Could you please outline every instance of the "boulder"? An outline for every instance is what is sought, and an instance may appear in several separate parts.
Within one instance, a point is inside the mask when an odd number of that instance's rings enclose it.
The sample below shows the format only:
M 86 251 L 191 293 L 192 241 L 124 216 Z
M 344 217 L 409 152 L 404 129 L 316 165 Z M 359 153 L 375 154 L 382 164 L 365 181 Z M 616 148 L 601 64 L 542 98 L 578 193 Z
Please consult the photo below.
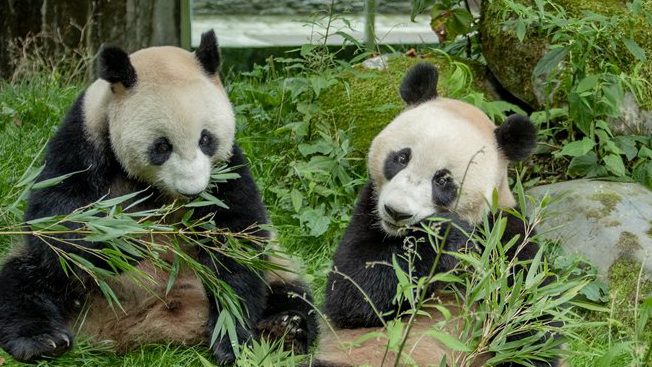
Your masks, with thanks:
M 583 180 L 576 180 L 535 187 L 528 190 L 527 194 L 539 201 L 548 194 L 553 201 L 546 207 L 546 213 L 537 231 L 546 239 L 558 242 L 568 254 L 580 254 L 593 263 L 598 269 L 599 274 L 606 277 L 611 267 L 621 259 L 638 265 L 633 267 L 631 271 L 639 271 L 642 264 L 648 279 L 652 279 L 652 192 L 637 183 L 630 183 Z

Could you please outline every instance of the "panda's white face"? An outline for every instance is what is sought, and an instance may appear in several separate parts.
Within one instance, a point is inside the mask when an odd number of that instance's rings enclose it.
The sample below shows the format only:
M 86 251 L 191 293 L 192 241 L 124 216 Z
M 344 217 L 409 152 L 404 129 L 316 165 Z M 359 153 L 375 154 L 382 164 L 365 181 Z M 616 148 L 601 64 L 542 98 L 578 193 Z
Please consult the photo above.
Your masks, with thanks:
M 413 225 L 436 213 L 450 212 L 472 223 L 478 223 L 486 213 L 494 190 L 506 184 L 507 160 L 499 153 L 494 133 L 494 125 L 484 113 L 472 106 L 456 100 L 437 98 L 406 110 L 387 126 L 372 142 L 369 154 L 369 169 L 377 200 L 377 214 L 384 231 L 390 235 L 398 235 L 402 229 Z M 504 200 L 514 200 L 509 194 Z
M 228 160 L 232 150 L 235 127 L 235 120 L 231 105 L 218 77 L 206 75 L 192 53 L 173 47 L 158 47 L 141 50 L 129 56 L 137 75 L 137 83 L 129 89 L 99 79 L 87 92 L 86 111 L 104 110 L 96 106 L 104 104 L 108 123 L 108 131 L 111 147 L 117 159 L 127 173 L 132 177 L 156 187 L 166 195 L 176 198 L 194 197 L 205 190 L 209 183 L 211 170 L 215 163 Z M 94 126 L 92 117 L 88 128 L 92 135 L 100 134 Z

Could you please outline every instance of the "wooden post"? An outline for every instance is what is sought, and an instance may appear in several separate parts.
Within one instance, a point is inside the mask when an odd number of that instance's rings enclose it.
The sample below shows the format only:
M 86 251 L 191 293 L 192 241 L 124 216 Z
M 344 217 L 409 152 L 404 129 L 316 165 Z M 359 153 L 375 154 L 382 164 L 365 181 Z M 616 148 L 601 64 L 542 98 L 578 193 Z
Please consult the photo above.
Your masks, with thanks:
M 187 50 L 191 50 L 191 38 L 192 34 L 191 30 L 192 16 L 192 11 L 191 0 L 180 0 L 180 46 Z
M 365 11 L 365 45 L 367 50 L 372 52 L 376 50 L 376 45 L 375 22 L 376 4 L 376 0 L 365 0 L 364 13 Z

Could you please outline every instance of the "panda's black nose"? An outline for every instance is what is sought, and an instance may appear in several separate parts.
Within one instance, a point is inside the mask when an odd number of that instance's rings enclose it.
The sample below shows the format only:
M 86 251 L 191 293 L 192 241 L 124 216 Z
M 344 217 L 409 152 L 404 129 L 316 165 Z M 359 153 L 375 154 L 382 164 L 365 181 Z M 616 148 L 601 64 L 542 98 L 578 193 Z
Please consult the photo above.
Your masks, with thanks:
M 398 222 L 402 220 L 408 219 L 412 217 L 412 215 L 410 214 L 398 211 L 387 205 L 384 205 L 384 209 L 387 214 L 396 222 Z

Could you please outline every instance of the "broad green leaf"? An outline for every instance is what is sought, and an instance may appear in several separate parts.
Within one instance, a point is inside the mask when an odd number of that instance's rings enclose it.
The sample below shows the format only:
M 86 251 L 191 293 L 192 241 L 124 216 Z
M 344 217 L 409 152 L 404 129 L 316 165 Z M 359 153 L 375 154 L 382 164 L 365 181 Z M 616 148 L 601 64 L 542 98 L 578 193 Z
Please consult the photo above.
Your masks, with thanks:
M 526 26 L 525 22 L 521 21 L 516 21 L 516 34 L 519 41 L 519 42 L 523 42 L 523 41 L 525 37 L 526 30 Z
M 638 61 L 645 62 L 647 61 L 645 50 L 638 45 L 634 40 L 626 38 L 623 38 L 623 42 L 629 51 Z
M 645 146 L 642 146 L 638 152 L 638 156 L 641 158 L 643 158 L 652 159 L 652 149 L 649 148 Z
M 607 169 L 612 173 L 618 177 L 623 177 L 627 175 L 626 169 L 622 160 L 621 156 L 614 154 L 609 154 L 603 158 Z
M 590 151 L 591 151 L 596 144 L 594 140 L 585 137 L 582 140 L 569 143 L 563 149 L 559 154 L 573 157 L 577 157 L 586 155 Z
M 568 53 L 570 49 L 567 45 L 567 47 L 560 47 L 554 48 L 549 51 L 540 59 L 535 68 L 533 72 L 533 77 L 537 78 L 543 75 L 547 74 L 556 68 L 562 60 L 564 60 Z
M 293 208 L 297 214 L 298 213 L 299 213 L 301 209 L 303 201 L 303 197 L 302 193 L 298 190 L 294 188 L 290 191 L 290 197 L 292 204 Z
M 599 177 L 604 176 L 608 173 L 604 167 L 598 165 L 596 153 L 590 151 L 586 155 L 574 157 L 571 161 L 568 168 L 567 173 L 572 177 L 580 177 L 584 176 L 589 177 Z
M 576 88 L 576 93 L 581 93 L 592 90 L 592 89 L 596 88 L 600 79 L 600 75 L 588 75 L 579 82 Z
M 637 156 L 638 152 L 636 145 L 636 141 L 628 136 L 617 136 L 612 139 L 623 153 L 624 153 L 628 160 L 633 160 Z

